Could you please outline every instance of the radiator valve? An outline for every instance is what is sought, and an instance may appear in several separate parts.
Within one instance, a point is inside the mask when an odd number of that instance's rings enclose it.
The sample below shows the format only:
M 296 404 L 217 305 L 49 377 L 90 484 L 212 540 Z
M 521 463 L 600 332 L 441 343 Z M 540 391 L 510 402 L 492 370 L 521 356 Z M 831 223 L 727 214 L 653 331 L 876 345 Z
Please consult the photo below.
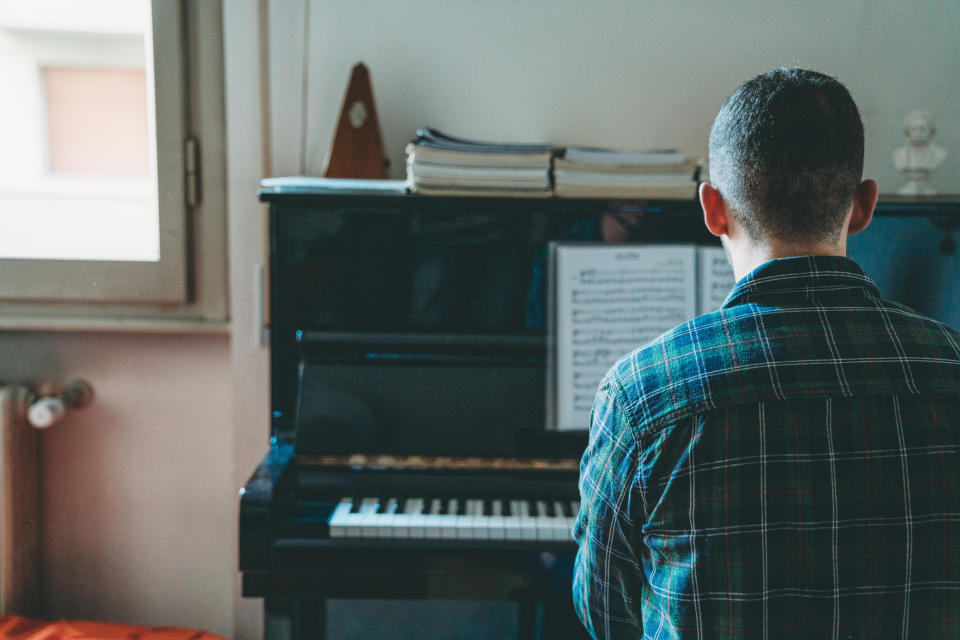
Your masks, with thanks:
M 80 378 L 74 378 L 67 381 L 59 394 L 42 395 L 34 400 L 30 405 L 27 411 L 27 418 L 29 423 L 36 428 L 45 429 L 60 421 L 69 409 L 75 409 L 85 407 L 92 401 L 94 393 L 91 385 L 86 381 Z

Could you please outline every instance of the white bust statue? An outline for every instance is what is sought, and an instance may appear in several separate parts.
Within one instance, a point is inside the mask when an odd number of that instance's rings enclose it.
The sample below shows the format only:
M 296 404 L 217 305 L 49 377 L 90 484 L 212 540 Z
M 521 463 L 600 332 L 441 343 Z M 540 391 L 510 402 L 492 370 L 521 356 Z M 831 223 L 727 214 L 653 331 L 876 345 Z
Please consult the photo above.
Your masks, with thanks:
M 931 114 L 923 110 L 917 109 L 910 112 L 905 118 L 903 131 L 908 143 L 893 152 L 893 160 L 895 168 L 905 175 L 907 183 L 899 189 L 898 193 L 906 195 L 931 195 L 937 192 L 927 183 L 930 173 L 942 165 L 948 154 L 947 150 L 933 143 L 932 139 L 937 129 Z

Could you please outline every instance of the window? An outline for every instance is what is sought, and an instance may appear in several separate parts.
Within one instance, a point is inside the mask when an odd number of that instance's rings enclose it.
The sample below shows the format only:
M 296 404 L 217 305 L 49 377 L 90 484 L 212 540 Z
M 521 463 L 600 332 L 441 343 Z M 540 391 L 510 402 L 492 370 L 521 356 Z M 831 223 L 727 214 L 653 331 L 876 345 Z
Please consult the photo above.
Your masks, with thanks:
M 222 56 L 219 2 L 189 3 L 167 0 L 0 0 L 0 77 L 6 97 L 0 105 L 0 219 L 0 292 L 5 312 L 32 313 L 38 308 L 64 313 L 63 302 L 80 315 L 103 314 L 103 302 L 113 314 L 223 319 L 225 312 L 225 226 L 222 195 L 202 200 L 198 187 L 203 168 L 212 167 L 208 189 L 217 190 L 217 163 L 223 164 L 220 142 L 211 142 L 211 153 L 202 158 L 199 132 L 222 136 Z

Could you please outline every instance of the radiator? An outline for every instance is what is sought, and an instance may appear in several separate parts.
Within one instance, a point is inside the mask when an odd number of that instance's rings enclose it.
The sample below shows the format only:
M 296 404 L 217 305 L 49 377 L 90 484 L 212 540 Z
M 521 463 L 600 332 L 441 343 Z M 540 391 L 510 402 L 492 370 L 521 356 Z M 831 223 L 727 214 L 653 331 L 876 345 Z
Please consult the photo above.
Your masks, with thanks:
M 61 386 L 48 384 L 35 388 L 19 385 L 0 386 L 0 615 L 40 616 L 40 503 L 40 430 L 56 423 L 70 410 L 87 406 L 93 399 L 93 387 L 81 378 L 72 378 Z
M 0 388 L 0 614 L 16 614 L 24 616 L 39 616 L 39 570 L 40 500 L 39 431 L 29 424 L 26 416 L 31 395 L 25 386 L 9 385 Z

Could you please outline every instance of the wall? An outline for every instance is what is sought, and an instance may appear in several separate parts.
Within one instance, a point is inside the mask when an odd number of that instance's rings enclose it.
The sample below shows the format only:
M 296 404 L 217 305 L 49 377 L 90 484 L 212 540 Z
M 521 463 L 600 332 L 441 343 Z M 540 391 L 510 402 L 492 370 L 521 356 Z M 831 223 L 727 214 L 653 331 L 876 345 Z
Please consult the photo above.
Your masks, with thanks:
M 742 0 L 720 3 L 611 1 L 587 4 L 573 0 L 455 2 L 371 0 L 363 3 L 309 1 L 309 40 L 305 165 L 300 167 L 296 132 L 300 130 L 298 42 L 304 29 L 295 19 L 304 12 L 301 2 L 276 2 L 271 18 L 290 17 L 279 32 L 271 30 L 273 53 L 274 140 L 292 140 L 275 161 L 279 170 L 289 167 L 319 176 L 334 127 L 351 65 L 361 59 L 370 66 L 377 109 L 394 177 L 404 176 L 404 146 L 420 125 L 429 124 L 464 136 L 500 140 L 636 147 L 677 146 L 692 154 L 705 153 L 708 129 L 721 102 L 741 81 L 777 65 L 800 65 L 831 73 L 847 84 L 861 109 L 867 136 L 866 174 L 880 179 L 883 191 L 892 191 L 902 182 L 892 166 L 891 154 L 902 142 L 903 116 L 918 106 L 934 112 L 940 128 L 936 141 L 954 152 L 933 180 L 942 190 L 960 193 L 960 40 L 956 36 L 960 6 L 955 0 L 908 3 L 891 0 L 776 2 Z
M 265 207 L 253 197 L 261 178 L 269 173 L 269 156 L 264 128 L 266 96 L 262 81 L 266 71 L 265 56 L 261 55 L 266 43 L 261 27 L 265 22 L 266 4 L 258 0 L 232 0 L 223 4 L 226 128 L 226 151 L 228 159 L 228 220 L 229 226 L 231 342 L 230 354 L 231 406 L 233 414 L 233 478 L 235 486 L 240 487 L 246 482 L 267 449 L 269 428 L 269 353 L 256 309 L 259 295 L 257 274 L 264 263 L 267 243 Z M 241 598 L 240 574 L 236 572 L 233 586 L 235 639 L 240 640 L 262 639 L 264 622 L 262 600 Z
M 227 336 L 84 333 L 0 332 L 0 381 L 62 380 L 65 376 L 82 375 L 94 385 L 95 403 L 42 433 L 42 593 L 44 617 L 94 619 L 142 624 L 190 626 L 233 635 L 231 585 L 235 571 L 236 489 L 232 482 L 232 417 L 230 411 L 229 342 Z

